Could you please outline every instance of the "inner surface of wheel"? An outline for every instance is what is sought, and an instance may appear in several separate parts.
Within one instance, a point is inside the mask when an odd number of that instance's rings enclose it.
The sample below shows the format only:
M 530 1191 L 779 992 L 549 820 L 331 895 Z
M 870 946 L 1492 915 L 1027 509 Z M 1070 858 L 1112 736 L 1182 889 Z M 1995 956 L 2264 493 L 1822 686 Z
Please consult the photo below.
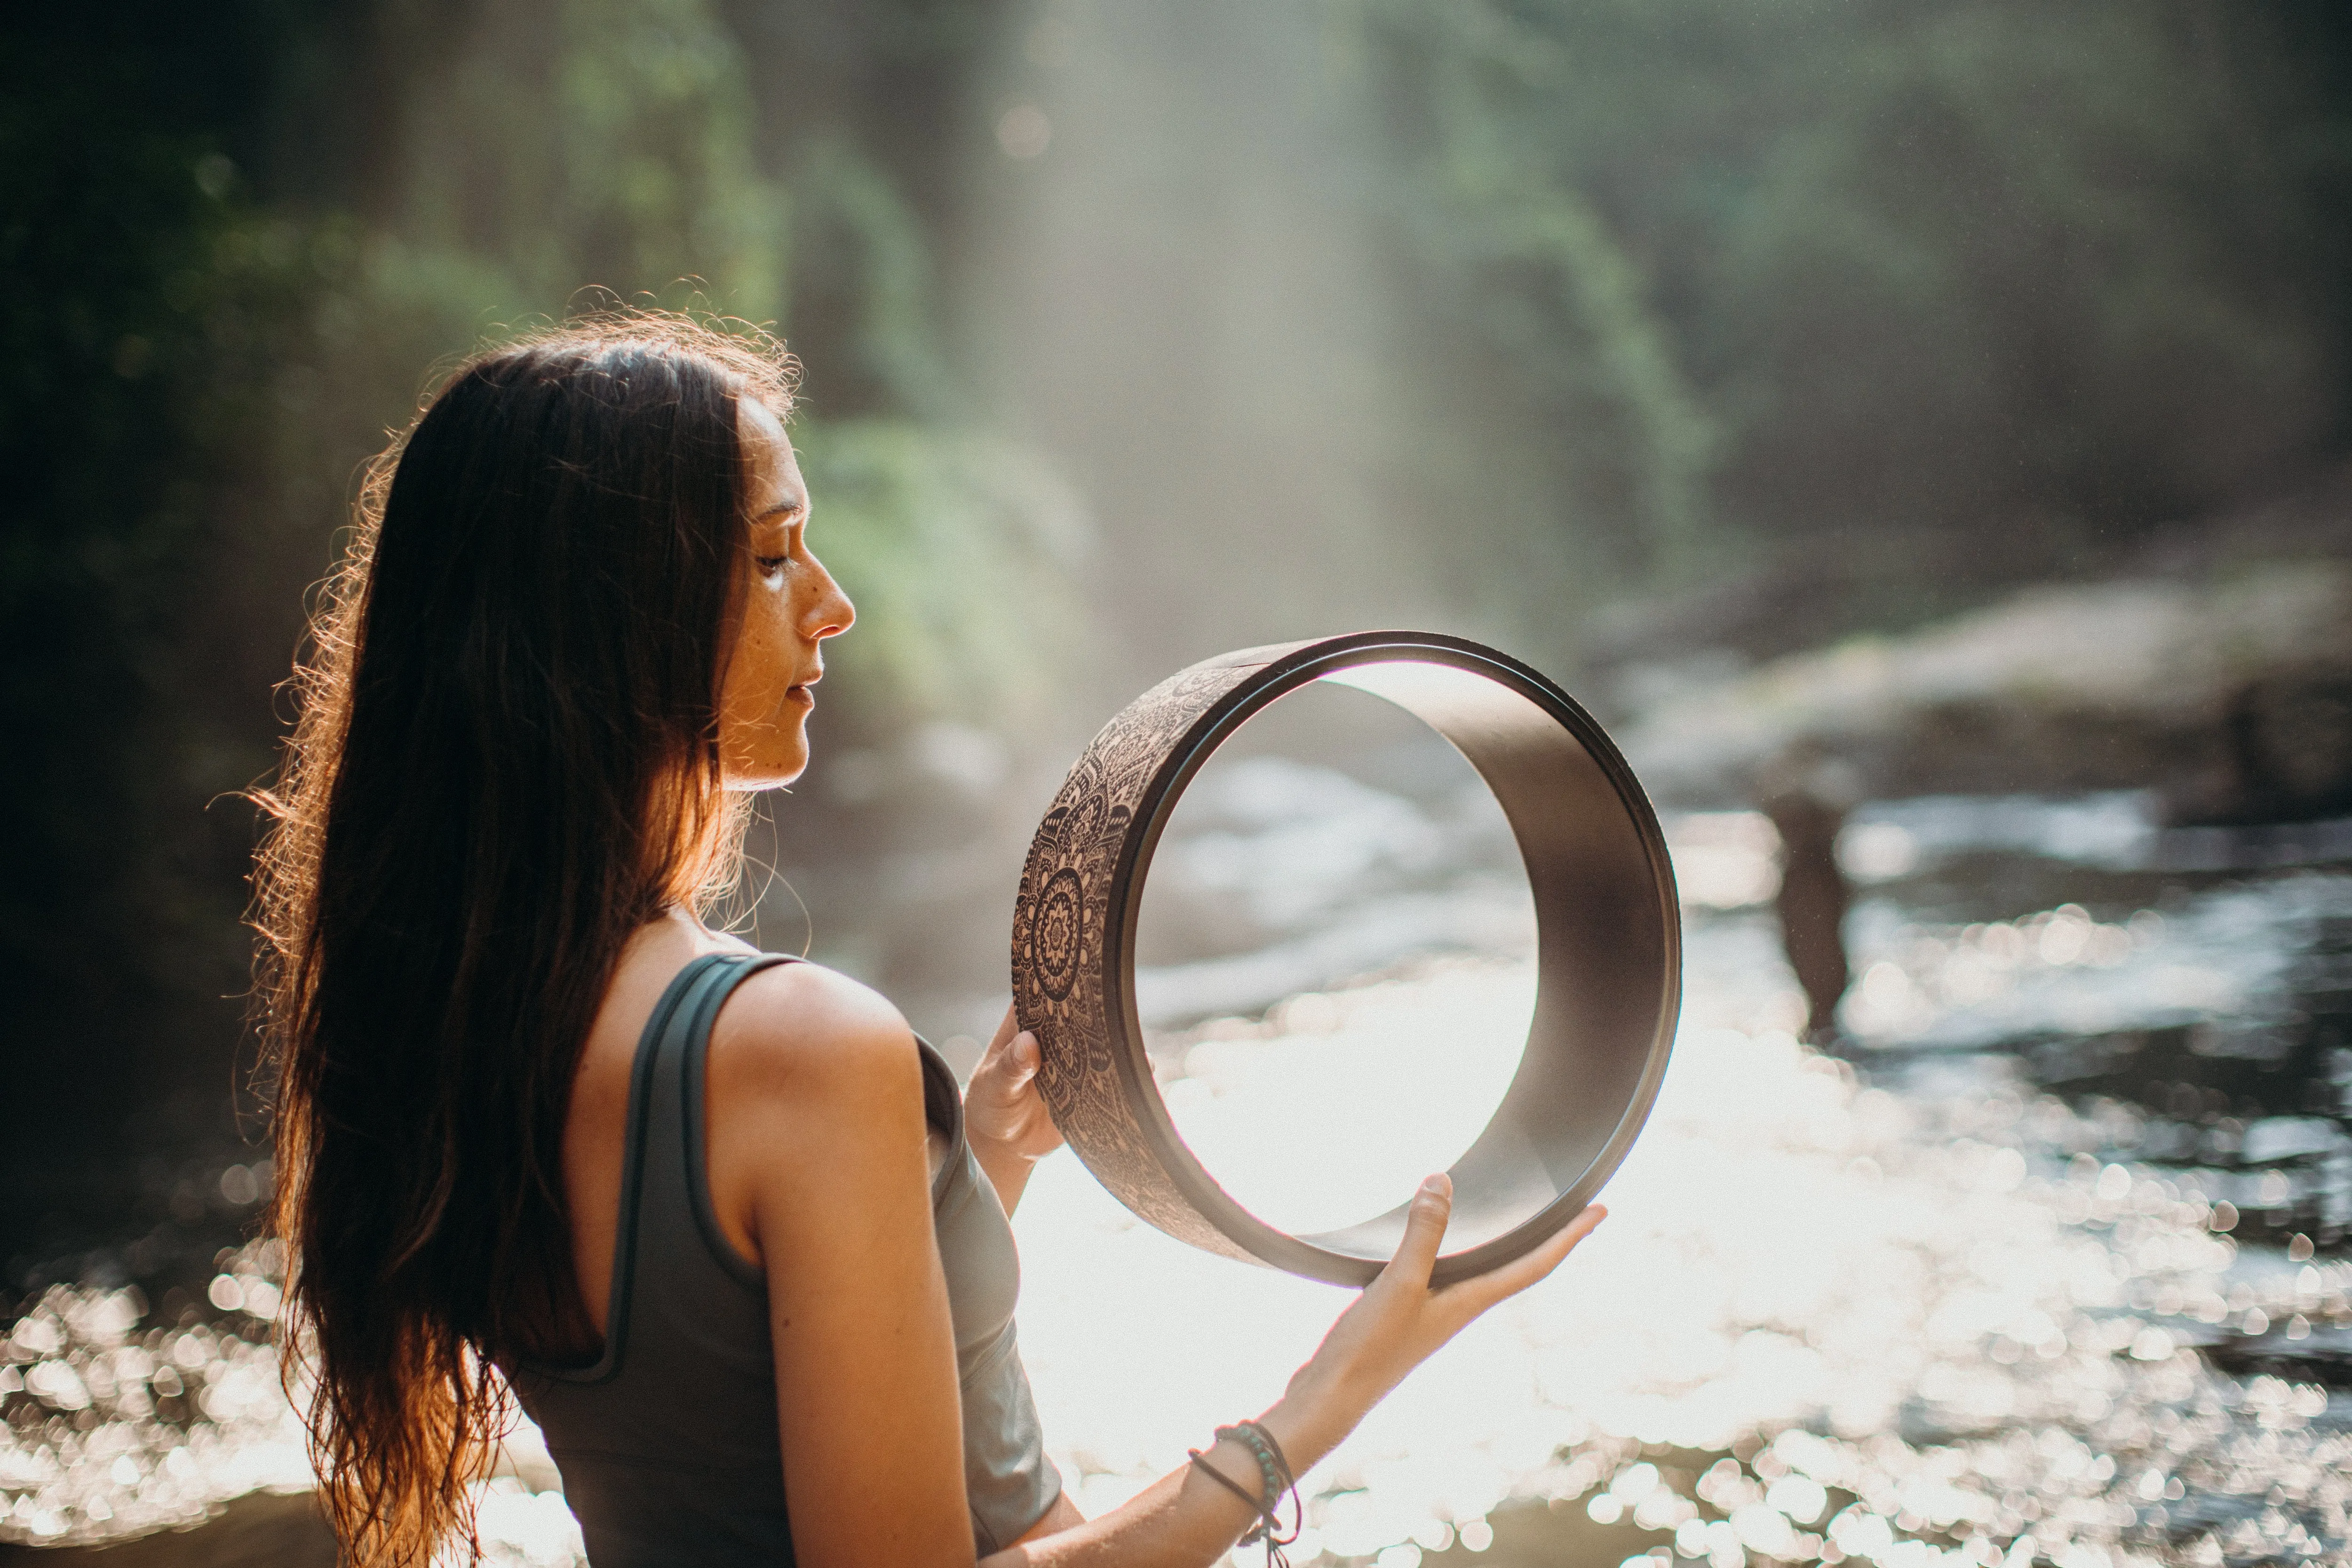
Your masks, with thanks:
M 1653 810 L 1602 729 L 1561 689 L 1507 655 L 1435 633 L 1379 632 L 1238 652 L 1198 664 L 1148 692 L 1106 727 L 1074 769 L 1033 843 L 1015 913 L 1013 964 L 1016 1011 L 1045 1049 L 1040 1081 L 1059 1127 L 1098 1179 L 1141 1217 L 1196 1246 L 1339 1283 L 1363 1284 L 1395 1249 L 1406 1205 L 1337 1230 L 1294 1237 L 1265 1224 L 1232 1199 L 1181 1140 L 1155 1085 L 1135 1004 L 1132 955 L 1144 879 L 1160 836 L 1187 783 L 1224 739 L 1269 702 L 1315 679 L 1349 685 L 1396 704 L 1445 737 L 1477 770 L 1511 824 L 1534 899 L 1538 927 L 1537 997 L 1521 1065 L 1485 1131 L 1454 1165 L 1454 1208 L 1438 1279 L 1482 1273 L 1533 1248 L 1574 1216 L 1613 1173 L 1644 1121 L 1666 1064 L 1679 1003 L 1679 923 L 1670 865 Z

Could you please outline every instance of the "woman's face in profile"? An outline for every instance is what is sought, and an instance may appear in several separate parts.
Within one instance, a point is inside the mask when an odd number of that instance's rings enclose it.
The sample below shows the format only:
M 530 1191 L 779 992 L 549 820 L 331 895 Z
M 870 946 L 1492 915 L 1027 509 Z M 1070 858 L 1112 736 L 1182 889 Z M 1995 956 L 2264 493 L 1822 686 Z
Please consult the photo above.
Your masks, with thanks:
M 847 629 L 856 616 L 850 601 L 807 546 L 808 496 L 794 453 L 777 414 L 763 403 L 747 396 L 739 402 L 739 432 L 749 467 L 746 584 L 719 697 L 719 740 L 722 776 L 730 789 L 761 789 L 790 783 L 804 771 L 810 754 L 804 722 L 815 701 L 811 689 L 823 674 L 821 641 Z

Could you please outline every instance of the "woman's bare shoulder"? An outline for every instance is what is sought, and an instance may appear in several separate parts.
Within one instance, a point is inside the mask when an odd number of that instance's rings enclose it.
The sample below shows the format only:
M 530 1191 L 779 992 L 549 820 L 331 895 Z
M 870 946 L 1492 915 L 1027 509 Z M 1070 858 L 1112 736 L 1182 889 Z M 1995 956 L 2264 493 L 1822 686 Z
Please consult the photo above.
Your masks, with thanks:
M 855 980 L 813 963 L 796 963 L 760 970 L 736 987 L 715 1021 L 707 1061 L 708 1169 L 713 1205 L 728 1239 L 744 1258 L 764 1268 L 774 1246 L 795 1257 L 811 1243 L 811 1227 L 842 1222 L 887 1192 L 919 1208 L 926 1189 L 924 1100 L 919 1052 L 906 1021 L 887 1001 Z
M 844 1094 L 861 1100 L 877 1096 L 919 1109 L 919 1061 L 909 1025 L 892 1003 L 864 984 L 817 963 L 800 961 L 761 970 L 741 982 L 721 1010 L 712 1033 L 710 1068 L 714 1090 L 757 1100 L 780 1095 L 804 1104 L 812 1096 L 836 1103 Z

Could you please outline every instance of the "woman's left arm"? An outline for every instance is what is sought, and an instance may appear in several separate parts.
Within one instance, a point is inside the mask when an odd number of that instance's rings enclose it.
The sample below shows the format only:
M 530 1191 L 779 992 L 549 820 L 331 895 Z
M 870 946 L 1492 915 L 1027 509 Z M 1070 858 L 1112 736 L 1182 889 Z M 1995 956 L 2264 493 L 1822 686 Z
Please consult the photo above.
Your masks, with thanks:
M 1015 1015 L 1010 1007 L 972 1076 L 965 1094 L 966 1136 L 979 1164 L 992 1184 L 1008 1216 L 1015 1210 L 1035 1163 L 1063 1145 L 1063 1136 L 1053 1121 L 1036 1084 L 1041 1051 L 1034 1034 L 1018 1030 Z

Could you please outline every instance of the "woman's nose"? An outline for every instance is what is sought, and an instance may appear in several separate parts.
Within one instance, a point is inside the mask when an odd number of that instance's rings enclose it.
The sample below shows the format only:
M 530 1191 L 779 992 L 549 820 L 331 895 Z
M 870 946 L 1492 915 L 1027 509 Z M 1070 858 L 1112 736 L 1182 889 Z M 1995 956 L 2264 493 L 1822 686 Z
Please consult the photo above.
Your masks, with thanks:
M 845 633 L 856 621 L 856 610 L 853 603 L 826 568 L 812 555 L 811 563 L 822 578 L 822 584 L 808 616 L 804 620 L 804 635 L 818 640 Z

